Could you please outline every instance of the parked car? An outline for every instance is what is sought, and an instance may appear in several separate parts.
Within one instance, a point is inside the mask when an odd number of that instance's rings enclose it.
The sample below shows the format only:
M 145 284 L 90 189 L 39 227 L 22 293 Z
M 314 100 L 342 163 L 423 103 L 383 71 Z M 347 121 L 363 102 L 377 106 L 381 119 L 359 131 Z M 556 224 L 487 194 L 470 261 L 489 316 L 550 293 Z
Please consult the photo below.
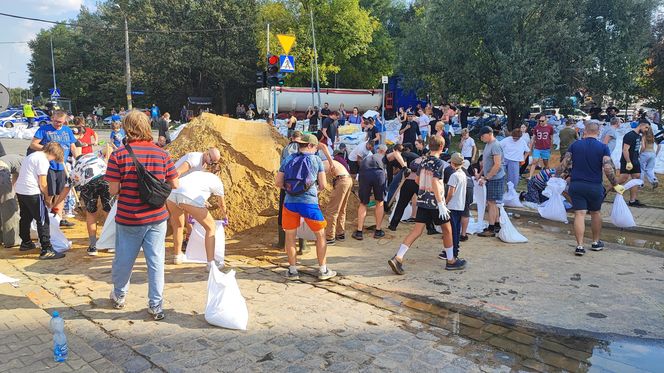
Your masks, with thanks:
M 0 114 L 0 127 L 11 128 L 22 123 L 27 125 L 28 121 L 23 115 L 23 111 L 19 109 L 15 109 L 11 110 L 7 110 L 1 113 Z M 35 114 L 34 123 L 36 125 L 42 126 L 50 123 L 50 117 L 46 113 L 41 110 L 35 110 Z

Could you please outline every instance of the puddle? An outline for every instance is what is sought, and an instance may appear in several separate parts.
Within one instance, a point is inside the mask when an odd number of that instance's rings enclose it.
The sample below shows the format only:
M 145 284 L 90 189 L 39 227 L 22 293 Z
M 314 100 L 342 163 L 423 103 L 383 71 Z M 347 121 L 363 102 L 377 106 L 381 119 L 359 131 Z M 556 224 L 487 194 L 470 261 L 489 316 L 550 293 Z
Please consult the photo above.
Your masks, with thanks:
M 655 235 L 626 231 L 614 228 L 608 228 L 602 227 L 601 238 L 604 242 L 616 243 L 622 245 L 635 247 L 652 249 L 664 251 L 664 243 L 661 237 Z M 516 226 L 521 227 L 534 228 L 538 228 L 548 233 L 569 235 L 573 235 L 572 220 L 568 225 L 551 221 L 544 222 L 528 220 L 523 219 L 512 219 L 512 223 Z M 589 226 L 586 227 L 585 236 L 591 239 L 591 231 Z
M 593 368 L 599 368 L 611 371 L 632 371 L 636 370 L 653 372 L 662 371 L 662 365 L 664 362 L 664 350 L 661 345 L 652 344 L 646 341 L 630 340 L 619 340 L 602 347 L 595 347 L 589 362 Z

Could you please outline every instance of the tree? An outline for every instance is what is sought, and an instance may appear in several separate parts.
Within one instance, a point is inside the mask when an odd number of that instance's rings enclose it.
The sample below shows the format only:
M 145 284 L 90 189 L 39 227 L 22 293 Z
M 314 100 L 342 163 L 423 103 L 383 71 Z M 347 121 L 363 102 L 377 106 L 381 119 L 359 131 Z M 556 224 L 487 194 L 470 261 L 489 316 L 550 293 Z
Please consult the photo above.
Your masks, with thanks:
M 648 99 L 648 104 L 654 107 L 661 113 L 664 108 L 664 18 L 660 17 L 656 21 L 652 29 L 652 39 L 651 46 L 648 57 L 645 62 L 645 67 L 639 81 L 644 97 Z

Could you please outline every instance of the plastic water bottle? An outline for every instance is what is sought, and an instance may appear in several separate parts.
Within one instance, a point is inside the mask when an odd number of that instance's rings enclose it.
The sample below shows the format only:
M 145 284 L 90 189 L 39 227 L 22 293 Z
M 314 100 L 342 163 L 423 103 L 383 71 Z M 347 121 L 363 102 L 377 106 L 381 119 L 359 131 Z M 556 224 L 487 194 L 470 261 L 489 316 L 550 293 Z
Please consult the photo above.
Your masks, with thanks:
M 60 317 L 58 312 L 54 311 L 52 316 L 53 316 L 50 322 L 50 327 L 53 334 L 53 346 L 54 362 L 63 362 L 67 360 L 68 354 L 68 347 L 67 340 L 64 329 L 64 320 Z

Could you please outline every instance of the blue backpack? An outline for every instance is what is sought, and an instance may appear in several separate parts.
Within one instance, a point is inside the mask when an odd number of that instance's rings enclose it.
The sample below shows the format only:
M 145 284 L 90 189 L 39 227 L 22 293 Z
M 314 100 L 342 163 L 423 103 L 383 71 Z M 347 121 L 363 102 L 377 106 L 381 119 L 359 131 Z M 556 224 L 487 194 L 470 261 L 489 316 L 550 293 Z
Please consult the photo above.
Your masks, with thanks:
M 310 189 L 313 184 L 317 181 L 317 172 L 311 172 L 315 169 L 314 157 L 317 155 L 298 153 L 284 166 L 284 188 L 287 194 L 294 196 L 303 194 Z

